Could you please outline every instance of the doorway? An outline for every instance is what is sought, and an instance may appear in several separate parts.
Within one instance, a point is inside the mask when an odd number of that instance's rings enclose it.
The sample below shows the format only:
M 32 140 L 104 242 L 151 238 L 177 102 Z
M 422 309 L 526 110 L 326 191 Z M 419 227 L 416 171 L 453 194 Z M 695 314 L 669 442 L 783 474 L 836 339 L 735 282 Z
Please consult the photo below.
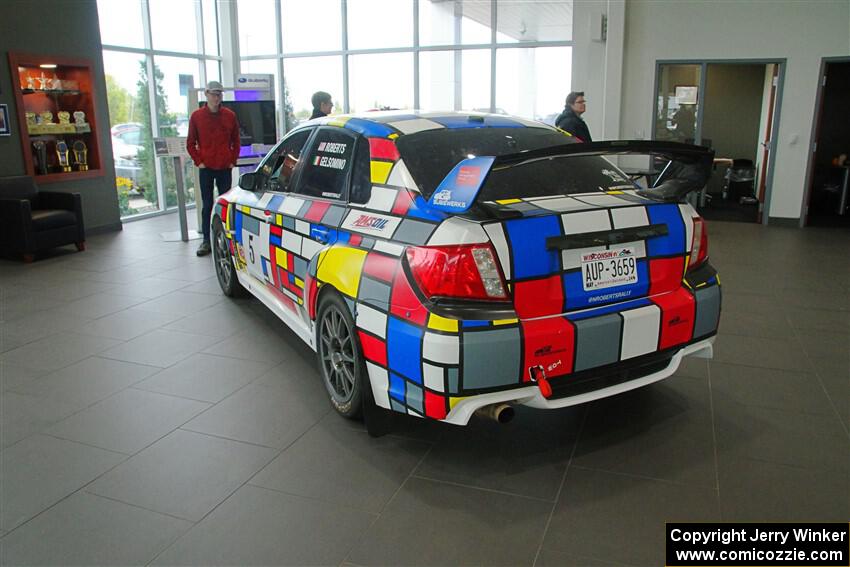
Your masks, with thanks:
M 808 168 L 808 185 L 804 200 L 806 213 L 803 217 L 802 226 L 850 227 L 850 130 L 847 126 L 850 121 L 850 108 L 847 103 L 850 98 L 850 58 L 829 58 L 822 61 L 820 86 L 816 106 L 812 148 Z
M 653 138 L 707 146 L 715 150 L 715 172 L 702 192 L 693 198 L 693 204 L 705 219 L 767 224 L 765 212 L 769 206 L 772 166 L 772 150 L 779 113 L 783 61 L 749 61 L 716 61 L 658 62 L 656 76 L 656 107 L 654 111 Z

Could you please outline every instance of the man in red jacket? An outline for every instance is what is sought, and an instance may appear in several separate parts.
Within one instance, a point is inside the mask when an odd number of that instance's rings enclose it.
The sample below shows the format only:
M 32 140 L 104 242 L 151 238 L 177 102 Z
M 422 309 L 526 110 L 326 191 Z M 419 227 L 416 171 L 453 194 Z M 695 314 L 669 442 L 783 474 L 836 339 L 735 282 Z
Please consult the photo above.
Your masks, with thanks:
M 202 200 L 202 220 L 203 242 L 196 252 L 198 256 L 210 255 L 210 222 L 214 199 L 214 183 L 220 194 L 230 190 L 232 182 L 232 169 L 235 165 L 240 152 L 239 124 L 235 113 L 221 105 L 223 87 L 219 81 L 210 81 L 205 90 L 207 104 L 192 113 L 189 123 L 187 149 L 195 164 L 199 169 L 199 177 Z

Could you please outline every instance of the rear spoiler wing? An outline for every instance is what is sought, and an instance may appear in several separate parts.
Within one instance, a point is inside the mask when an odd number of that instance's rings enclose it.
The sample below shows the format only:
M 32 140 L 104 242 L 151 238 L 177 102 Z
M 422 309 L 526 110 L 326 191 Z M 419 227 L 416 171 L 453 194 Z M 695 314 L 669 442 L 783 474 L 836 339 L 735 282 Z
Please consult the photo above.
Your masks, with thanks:
M 688 194 L 702 189 L 711 176 L 714 152 L 711 148 L 674 142 L 637 140 L 620 140 L 585 143 L 572 143 L 495 157 L 489 156 L 470 157 L 458 163 L 437 188 L 428 203 L 429 207 L 445 212 L 456 214 L 466 212 L 474 204 L 478 194 L 490 172 L 535 160 L 567 156 L 649 155 L 669 160 L 658 176 L 651 188 L 636 191 L 639 196 L 662 202 L 679 202 Z

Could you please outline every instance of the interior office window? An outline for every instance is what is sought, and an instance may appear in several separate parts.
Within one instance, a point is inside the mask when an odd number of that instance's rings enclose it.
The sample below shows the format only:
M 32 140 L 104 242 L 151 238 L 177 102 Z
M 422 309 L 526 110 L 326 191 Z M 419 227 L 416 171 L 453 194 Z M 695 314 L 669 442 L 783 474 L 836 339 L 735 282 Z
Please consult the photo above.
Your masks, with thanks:
M 125 217 L 158 210 L 159 206 L 152 148 L 151 119 L 149 107 L 148 81 L 145 55 L 111 51 L 103 51 L 103 57 L 113 154 L 116 178 L 116 186 L 121 216 Z
M 204 32 L 204 50 L 207 55 L 220 55 L 219 45 L 217 9 L 215 0 L 201 0 L 203 28 Z
M 144 48 L 144 39 L 142 21 L 142 0 L 128 0 L 124 2 L 116 2 L 112 0 L 97 0 L 100 31 L 102 44 L 109 45 Z
M 341 50 L 341 0 L 281 0 L 281 16 L 283 53 L 300 53 Z
M 402 109 L 413 108 L 413 53 L 389 53 L 385 54 L 353 55 L 349 57 L 349 95 L 351 112 L 359 112 L 384 109 Z
M 338 114 L 344 112 L 343 101 L 342 56 L 325 56 L 324 57 L 286 58 L 283 63 L 284 70 L 286 106 L 292 113 L 292 120 L 287 122 L 287 129 L 291 129 L 309 118 L 312 112 L 311 95 L 317 91 L 324 91 L 331 94 L 334 107 L 331 114 Z
M 495 103 L 497 111 L 537 120 L 549 122 L 563 110 L 566 95 L 570 92 L 571 80 L 571 47 L 547 47 L 543 48 L 505 48 L 497 50 L 496 71 L 496 99 Z
M 479 44 L 491 43 L 491 0 L 453 0 L 449 1 L 419 0 L 419 45 L 428 46 L 434 45 Z
M 347 5 L 348 35 L 348 45 L 350 49 L 388 48 L 393 47 L 407 47 L 413 45 L 413 0 L 348 0 Z
M 320 130 L 311 143 L 311 148 L 304 163 L 296 191 L 301 194 L 315 197 L 332 198 L 345 198 L 345 191 L 352 160 L 356 139 L 350 134 L 340 129 L 326 128 Z
M 277 53 L 276 34 L 277 34 L 275 0 L 244 0 L 237 3 L 238 13 L 239 48 L 241 56 L 262 55 L 273 55 Z
M 525 0 L 498 0 L 497 5 L 497 43 L 508 43 L 538 41 L 567 41 L 572 39 L 573 5 L 572 0 L 550 0 L 542 2 L 529 2 Z
M 419 65 L 420 79 L 419 83 L 420 91 L 419 104 L 421 109 L 432 110 L 472 110 L 490 112 L 490 49 L 475 49 L 473 50 L 441 51 L 421 51 Z
M 189 53 L 199 53 L 197 26 L 196 4 L 194 0 L 148 0 L 150 14 L 152 43 L 153 49 Z
M 195 108 L 189 109 L 189 91 L 200 86 L 199 75 L 200 60 L 192 58 L 154 56 L 154 65 L 156 92 L 156 114 L 159 127 L 158 136 L 188 136 L 189 116 Z M 166 159 L 161 162 L 163 173 L 163 180 L 166 197 L 166 207 L 177 206 L 176 180 L 173 168 L 173 160 Z M 195 193 L 192 184 L 191 168 L 187 167 L 184 173 L 186 203 L 194 202 Z M 192 160 L 185 160 L 188 167 Z M 204 100 L 202 95 L 198 95 L 200 100 Z

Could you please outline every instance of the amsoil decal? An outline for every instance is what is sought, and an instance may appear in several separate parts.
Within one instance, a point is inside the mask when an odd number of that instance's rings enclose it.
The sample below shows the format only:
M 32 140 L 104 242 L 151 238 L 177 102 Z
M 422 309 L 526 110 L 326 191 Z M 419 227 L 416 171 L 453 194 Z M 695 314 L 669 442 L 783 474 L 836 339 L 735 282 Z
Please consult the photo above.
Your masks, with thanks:
M 346 218 L 341 227 L 341 228 L 359 232 L 377 235 L 388 238 L 392 236 L 401 219 L 397 217 L 379 215 L 372 213 L 366 213 L 359 211 L 351 211 Z

